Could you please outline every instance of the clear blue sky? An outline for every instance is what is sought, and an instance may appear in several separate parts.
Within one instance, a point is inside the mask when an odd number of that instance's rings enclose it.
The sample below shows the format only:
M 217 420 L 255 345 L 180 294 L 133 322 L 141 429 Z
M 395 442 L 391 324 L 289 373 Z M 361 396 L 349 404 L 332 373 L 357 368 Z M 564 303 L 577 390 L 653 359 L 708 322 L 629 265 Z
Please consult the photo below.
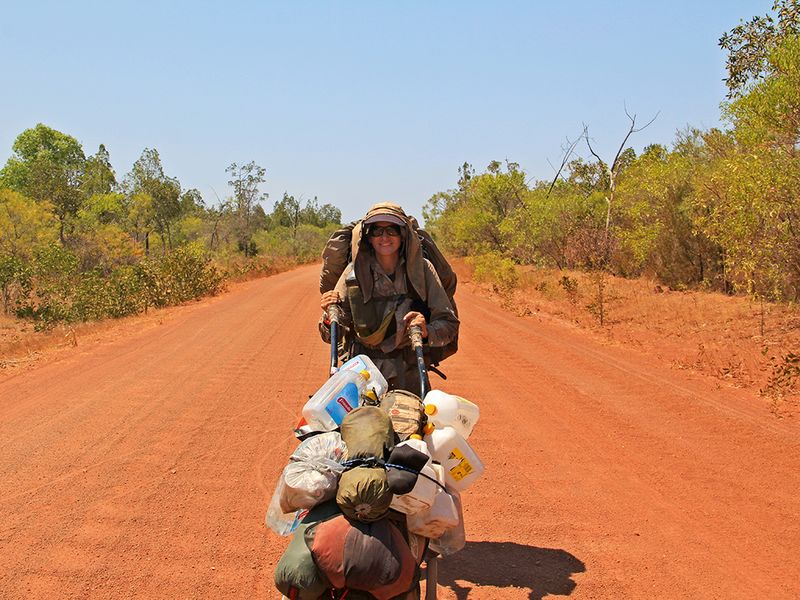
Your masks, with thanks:
M 657 122 L 630 140 L 637 152 L 648 143 L 671 143 L 675 132 L 688 124 L 705 129 L 719 124 L 719 104 L 724 98 L 724 53 L 716 46 L 719 36 L 743 19 L 769 12 L 772 1 L 721 0 L 525 2 L 489 1 L 169 2 L 7 2 L 3 3 L 0 27 L 3 90 L 0 94 L 0 161 L 6 162 L 16 135 L 40 122 L 78 138 L 88 156 L 104 142 L 120 180 L 145 147 L 158 149 L 167 174 L 178 178 L 184 188 L 197 187 L 209 204 L 229 193 L 225 168 L 232 162 L 255 161 L 267 169 L 268 211 L 283 192 L 339 205 L 346 220 L 360 216 L 373 201 L 394 200 L 416 215 L 432 193 L 454 187 L 458 166 L 467 160 L 480 171 L 493 159 L 517 161 L 532 178 L 550 179 L 566 136 L 575 137 L 586 122 L 601 156 L 612 156 L 627 128 L 624 106 L 645 121 L 660 111 Z

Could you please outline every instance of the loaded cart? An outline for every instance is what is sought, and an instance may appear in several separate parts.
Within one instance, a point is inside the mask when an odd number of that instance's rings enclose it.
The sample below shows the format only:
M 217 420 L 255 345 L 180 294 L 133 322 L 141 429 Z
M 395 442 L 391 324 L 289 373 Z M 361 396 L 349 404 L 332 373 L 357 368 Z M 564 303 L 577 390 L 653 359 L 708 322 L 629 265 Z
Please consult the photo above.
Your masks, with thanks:
M 356 356 L 339 367 L 333 326 L 330 378 L 304 406 L 302 419 L 295 432 L 301 442 L 281 474 L 267 512 L 267 525 L 279 534 L 293 536 L 275 571 L 275 583 L 285 598 L 306 600 L 335 599 L 411 600 L 420 598 L 420 573 L 425 562 L 426 599 L 436 599 L 438 557 L 456 553 L 465 543 L 460 492 L 480 476 L 484 468 L 465 440 L 478 418 L 477 405 L 437 390 L 431 391 L 422 351 L 422 337 L 419 328 L 412 327 L 409 335 L 416 353 L 421 382 L 420 397 L 402 390 L 390 390 L 380 372 L 366 356 Z

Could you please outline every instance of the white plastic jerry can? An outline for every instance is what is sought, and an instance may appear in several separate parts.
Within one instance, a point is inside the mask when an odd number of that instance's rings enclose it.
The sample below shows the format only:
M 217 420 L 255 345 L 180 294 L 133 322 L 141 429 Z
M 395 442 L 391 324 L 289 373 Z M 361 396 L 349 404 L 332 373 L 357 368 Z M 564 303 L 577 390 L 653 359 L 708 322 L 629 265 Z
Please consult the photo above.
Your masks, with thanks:
M 346 415 L 360 405 L 362 395 L 366 390 L 366 386 L 371 377 L 370 372 L 365 370 L 360 372 L 348 370 L 335 372 L 308 401 L 302 411 L 303 416 L 310 427 L 317 431 L 331 431 L 340 426 L 343 419 Z
M 465 440 L 469 437 L 479 418 L 480 411 L 477 405 L 461 397 L 438 390 L 431 390 L 424 398 L 425 411 L 428 416 L 428 422 L 439 428 L 448 426 L 453 427 Z
M 377 399 L 380 399 L 388 390 L 388 384 L 384 376 L 368 356 L 362 354 L 354 357 L 343 364 L 339 369 L 341 371 L 354 371 L 358 372 L 367 371 L 371 374 L 368 387 L 375 392 Z
M 439 538 L 445 531 L 456 526 L 459 521 L 458 511 L 452 495 L 439 487 L 435 496 L 433 504 L 429 508 L 407 516 L 407 526 L 409 531 L 418 535 L 431 539 Z M 444 476 L 442 466 L 434 463 L 432 466 L 443 483 Z
M 426 464 L 420 471 L 413 489 L 405 494 L 393 496 L 390 507 L 405 514 L 410 515 L 429 508 L 433 504 L 438 486 L 436 481 L 441 482 L 441 478 L 437 473 L 429 458 Z M 420 452 L 430 457 L 430 453 L 427 445 L 417 434 L 398 445 L 408 445 Z
M 430 451 L 431 457 L 443 467 L 446 487 L 460 492 L 466 489 L 476 481 L 482 474 L 485 467 L 467 442 L 453 427 L 433 428 L 429 424 L 426 430 L 425 440 Z

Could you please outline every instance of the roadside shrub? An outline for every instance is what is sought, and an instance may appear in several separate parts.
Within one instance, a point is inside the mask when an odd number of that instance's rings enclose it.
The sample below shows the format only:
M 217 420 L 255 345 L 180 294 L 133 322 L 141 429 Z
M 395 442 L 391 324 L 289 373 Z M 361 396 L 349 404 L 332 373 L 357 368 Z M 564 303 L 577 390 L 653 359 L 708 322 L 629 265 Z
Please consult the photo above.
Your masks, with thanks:
M 512 291 L 519 285 L 519 275 L 512 260 L 502 256 L 500 253 L 494 252 L 479 255 L 471 259 L 474 266 L 474 277 L 476 281 L 491 284 L 496 291 L 507 293 Z
M 2 299 L 4 315 L 15 311 L 19 304 L 30 294 L 32 282 L 31 277 L 30 266 L 16 256 L 4 256 L 0 258 L 0 296 Z
M 210 258 L 199 245 L 191 244 L 179 248 L 171 253 L 156 259 L 146 259 L 135 266 L 135 281 L 125 283 L 120 281 L 121 286 L 128 285 L 135 289 L 140 284 L 145 308 L 150 306 L 162 307 L 183 302 L 218 292 L 222 286 L 223 275 L 212 263 Z

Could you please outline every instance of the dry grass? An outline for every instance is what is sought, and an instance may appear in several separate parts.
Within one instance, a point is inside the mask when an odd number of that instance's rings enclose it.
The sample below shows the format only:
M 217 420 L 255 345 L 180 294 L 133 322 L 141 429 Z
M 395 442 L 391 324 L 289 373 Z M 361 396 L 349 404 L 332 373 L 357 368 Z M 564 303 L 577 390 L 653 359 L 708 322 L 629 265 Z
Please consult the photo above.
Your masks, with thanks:
M 765 303 L 763 307 L 747 298 L 700 291 L 675 291 L 648 279 L 630 280 L 605 276 L 605 323 L 601 328 L 597 316 L 597 277 L 589 274 L 520 266 L 520 286 L 513 292 L 501 293 L 484 283 L 482 287 L 494 294 L 504 307 L 522 315 L 547 314 L 594 332 L 608 342 L 634 347 L 660 359 L 670 368 L 692 370 L 771 399 L 776 414 L 792 414 L 798 407 L 798 384 L 800 378 L 800 313 L 795 306 Z M 471 280 L 471 270 L 468 262 L 455 260 L 456 269 L 463 280 Z

